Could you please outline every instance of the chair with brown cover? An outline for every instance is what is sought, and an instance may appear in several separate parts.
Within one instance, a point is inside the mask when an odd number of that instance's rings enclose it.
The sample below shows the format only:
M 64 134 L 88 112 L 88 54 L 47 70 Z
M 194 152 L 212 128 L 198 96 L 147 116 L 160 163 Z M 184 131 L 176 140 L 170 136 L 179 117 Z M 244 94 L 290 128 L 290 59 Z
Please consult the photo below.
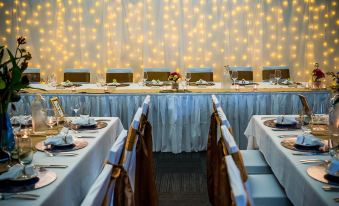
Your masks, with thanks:
M 106 82 L 109 83 L 113 82 L 114 78 L 117 82 L 122 83 L 129 82 L 133 82 L 133 70 L 130 68 L 109 68 L 106 73 Z
M 262 72 L 262 77 L 263 81 L 268 81 L 270 79 L 270 75 L 273 74 L 273 75 L 275 74 L 275 70 L 280 70 L 281 72 L 281 79 L 289 79 L 290 77 L 289 67 L 287 66 L 264 66 Z
M 68 81 L 78 83 L 90 83 L 90 69 L 82 68 L 76 69 L 70 68 L 66 68 L 68 69 L 64 69 L 64 81 Z
M 213 82 L 213 72 L 212 68 L 206 67 L 208 68 L 188 68 L 186 72 L 191 74 L 191 77 L 190 82 L 195 82 L 201 79 L 205 81 L 212 82 Z
M 31 84 L 32 83 L 40 83 L 41 78 L 40 77 L 40 69 L 36 68 L 28 68 L 22 73 L 27 76 Z
M 147 73 L 147 81 L 157 80 L 164 81 L 168 81 L 168 78 L 171 71 L 170 68 L 144 68 L 144 73 Z
M 242 80 L 243 79 L 249 81 L 253 81 L 253 68 L 251 67 L 236 66 L 234 67 L 230 67 L 230 76 L 232 71 L 237 71 L 238 73 L 238 80 Z
M 225 120 L 218 115 L 221 111 L 214 111 L 212 115 L 208 143 L 208 161 L 207 165 L 208 183 L 208 191 L 211 204 L 220 206 L 225 205 L 234 205 L 238 203 L 235 195 L 232 191 L 233 188 L 231 184 L 234 179 L 230 179 L 228 160 L 230 155 L 240 172 L 240 175 L 247 193 L 246 205 L 291 205 L 283 190 L 275 178 L 273 174 L 254 174 L 248 175 L 242 158 L 242 154 L 238 148 L 230 131 L 223 123 Z M 227 117 L 224 113 L 222 116 Z M 245 204 L 243 200 L 241 203 Z

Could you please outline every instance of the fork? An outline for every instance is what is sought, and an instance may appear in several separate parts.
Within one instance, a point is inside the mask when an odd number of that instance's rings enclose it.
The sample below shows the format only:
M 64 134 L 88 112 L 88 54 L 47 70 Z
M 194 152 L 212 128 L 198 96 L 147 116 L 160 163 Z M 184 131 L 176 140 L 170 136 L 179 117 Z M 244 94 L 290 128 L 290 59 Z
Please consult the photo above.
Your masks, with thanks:
M 46 150 L 44 150 L 44 153 L 51 157 L 58 156 L 75 156 L 79 154 L 75 153 L 65 153 L 67 152 L 61 153 L 63 152 L 55 153 L 49 152 Z

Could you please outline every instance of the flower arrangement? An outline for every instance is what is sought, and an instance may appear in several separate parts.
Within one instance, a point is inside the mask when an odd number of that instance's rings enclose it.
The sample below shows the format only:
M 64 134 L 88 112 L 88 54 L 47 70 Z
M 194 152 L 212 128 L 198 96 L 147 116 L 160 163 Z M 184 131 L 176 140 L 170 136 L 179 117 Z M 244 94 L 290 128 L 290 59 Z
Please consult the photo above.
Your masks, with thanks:
M 4 46 L 0 46 L 0 135 L 0 146 L 1 146 L 0 150 L 5 146 L 6 146 L 10 152 L 14 147 L 15 143 L 11 126 L 8 113 L 7 113 L 9 104 L 12 102 L 16 102 L 20 100 L 19 90 L 29 87 L 29 80 L 27 76 L 23 76 L 23 72 L 27 69 L 28 65 L 28 61 L 32 58 L 30 53 L 26 51 L 27 50 L 21 47 L 27 43 L 24 37 L 19 37 L 17 40 L 17 45 L 14 55 L 10 50 Z M 4 56 L 6 51 L 8 60 L 3 61 Z M 0 160 L 2 158 L 4 153 L 0 151 Z M 14 105 L 12 103 L 12 108 L 15 109 Z
M 316 82 L 320 82 L 322 78 L 325 78 L 325 74 L 323 73 L 321 69 L 319 69 L 319 64 L 317 63 L 316 62 L 314 66 L 315 68 L 312 73 L 313 81 Z
M 335 83 L 332 88 L 337 90 L 338 92 L 339 90 L 339 72 L 333 73 L 335 72 L 328 72 L 326 73 L 327 75 L 332 77 L 333 81 L 335 81 Z
M 28 65 L 28 61 L 32 58 L 30 53 L 25 50 L 27 49 L 21 48 L 26 42 L 25 37 L 19 37 L 17 40 L 17 45 L 14 56 L 10 49 L 6 49 L 8 54 L 9 60 L 2 62 L 5 52 L 5 47 L 0 45 L 0 101 L 1 103 L 0 114 L 3 114 L 7 112 L 8 106 L 10 102 L 16 102 L 20 100 L 20 97 L 18 93 L 21 89 L 28 87 L 29 81 L 27 76 L 22 76 L 23 72 L 27 69 Z
M 169 81 L 172 81 L 176 83 L 181 77 L 180 73 L 176 72 L 171 72 L 168 78 Z

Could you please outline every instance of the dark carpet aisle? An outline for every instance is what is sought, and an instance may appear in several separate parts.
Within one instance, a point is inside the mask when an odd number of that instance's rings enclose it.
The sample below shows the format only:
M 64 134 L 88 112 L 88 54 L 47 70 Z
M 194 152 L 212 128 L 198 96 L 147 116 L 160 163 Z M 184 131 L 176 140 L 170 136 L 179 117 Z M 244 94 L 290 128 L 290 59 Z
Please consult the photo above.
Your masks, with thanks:
M 191 205 L 198 206 L 209 206 L 206 177 L 206 152 L 197 152 L 176 154 L 170 153 L 154 153 L 154 157 L 156 170 L 156 181 L 159 198 L 159 206 L 187 206 Z

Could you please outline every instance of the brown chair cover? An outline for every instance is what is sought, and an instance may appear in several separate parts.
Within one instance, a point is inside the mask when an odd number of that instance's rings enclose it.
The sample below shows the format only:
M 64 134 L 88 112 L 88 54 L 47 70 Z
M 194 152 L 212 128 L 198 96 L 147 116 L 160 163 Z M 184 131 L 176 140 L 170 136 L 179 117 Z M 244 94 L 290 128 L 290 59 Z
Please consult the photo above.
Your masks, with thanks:
M 64 81 L 67 81 L 68 80 L 72 82 L 82 82 L 89 83 L 90 81 L 90 73 L 64 73 Z
M 213 73 L 211 72 L 204 72 L 200 73 L 191 73 L 191 77 L 190 82 L 195 82 L 201 79 L 207 81 L 213 82 Z
M 314 113 L 313 112 L 308 103 L 308 101 L 306 97 L 304 95 L 298 94 L 300 100 L 302 104 L 304 113 L 309 116 L 310 116 Z
M 40 73 L 24 73 L 23 75 L 27 76 L 30 82 L 40 82 L 41 77 L 40 79 Z
M 215 206 L 228 206 L 232 205 L 231 190 L 229 181 L 228 174 L 224 158 L 225 157 L 222 141 L 217 142 L 217 134 L 218 124 L 216 118 L 217 114 L 213 113 L 211 117 L 211 121 L 208 139 L 207 160 L 207 178 L 208 192 L 210 203 Z M 222 140 L 222 138 L 219 139 Z
M 168 81 L 168 79 L 170 72 L 147 72 L 148 79 L 146 80 L 148 81 L 157 80 L 164 81 Z
M 111 83 L 113 80 L 114 79 L 118 80 L 116 81 L 120 83 L 129 82 L 133 82 L 133 73 L 106 73 L 106 81 L 107 83 Z
M 143 119 L 141 127 L 143 131 L 139 136 L 136 148 L 136 165 L 135 188 L 134 194 L 135 200 L 135 206 L 143 206 L 145 205 L 150 206 L 158 206 L 158 196 L 156 188 L 155 177 L 155 168 L 153 160 L 152 143 L 152 127 L 150 123 L 145 118 L 141 118 Z
M 208 140 L 207 159 L 207 176 L 208 192 L 210 203 L 215 206 L 231 205 L 235 205 L 234 199 L 231 192 L 230 183 L 228 178 L 228 174 L 225 160 L 225 156 L 229 154 L 228 149 L 227 151 L 228 146 L 222 137 L 217 141 L 218 117 L 217 113 L 215 111 L 211 117 L 211 123 L 210 127 Z M 246 169 L 244 165 L 242 157 L 240 151 L 239 151 L 231 155 L 238 167 L 241 174 L 242 179 L 244 183 L 247 181 L 248 177 Z M 250 205 L 249 201 L 246 205 Z
M 262 79 L 265 80 L 269 80 L 270 78 L 270 74 L 275 74 L 275 70 L 263 70 L 262 73 Z M 290 74 L 288 69 L 280 69 L 281 73 L 281 77 L 282 75 L 281 79 L 286 79 L 290 78 Z M 279 70 L 278 68 L 277 70 Z
M 111 191 L 114 190 L 114 196 L 113 205 L 116 206 L 133 206 L 135 205 L 133 192 L 129 179 L 128 174 L 124 168 L 123 167 L 123 163 L 125 158 L 125 154 L 123 150 L 118 165 L 113 165 L 113 168 L 110 181 L 109 184 L 102 206 L 110 206 L 111 196 Z M 126 147 L 126 143 L 125 141 L 125 145 Z
M 253 71 L 238 71 L 238 80 L 240 80 L 244 79 L 248 81 L 253 81 Z

